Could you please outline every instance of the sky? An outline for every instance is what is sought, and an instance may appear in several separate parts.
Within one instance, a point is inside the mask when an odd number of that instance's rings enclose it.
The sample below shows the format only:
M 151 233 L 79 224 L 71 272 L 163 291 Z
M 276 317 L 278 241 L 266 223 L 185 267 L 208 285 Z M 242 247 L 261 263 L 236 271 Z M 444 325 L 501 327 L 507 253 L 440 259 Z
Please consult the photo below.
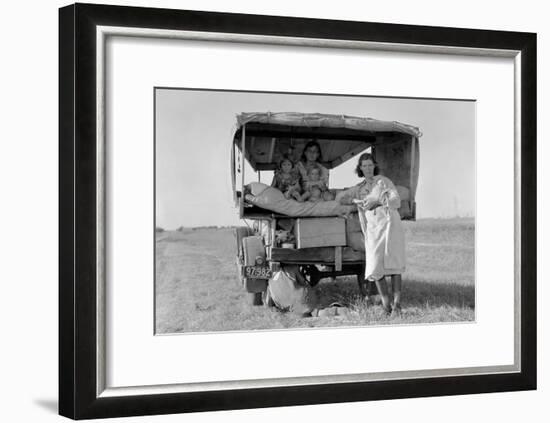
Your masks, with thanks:
M 423 135 L 419 138 L 420 154 L 420 168 L 416 198 L 418 218 L 468 216 L 475 216 L 475 101 L 337 96 L 301 94 L 212 91 L 162 88 L 155 90 L 156 110 L 155 118 L 156 176 L 156 226 L 166 229 L 175 229 L 181 227 L 240 225 L 238 211 L 233 204 L 230 170 L 230 153 L 237 114 L 244 112 L 296 112 L 342 114 L 401 122 L 419 127 Z M 330 171 L 330 188 L 350 187 L 360 181 L 354 173 L 356 163 L 353 159 Z M 246 182 L 257 181 L 257 175 L 248 166 L 245 170 Z M 262 174 L 262 182 L 271 183 L 272 171 Z

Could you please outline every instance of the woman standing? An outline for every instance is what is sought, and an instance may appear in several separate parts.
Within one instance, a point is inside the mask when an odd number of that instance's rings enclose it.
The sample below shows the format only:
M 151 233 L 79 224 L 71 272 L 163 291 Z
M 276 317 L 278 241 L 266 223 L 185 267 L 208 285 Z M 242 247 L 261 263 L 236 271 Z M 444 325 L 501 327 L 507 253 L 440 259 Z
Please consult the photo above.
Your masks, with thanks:
M 362 182 L 344 192 L 340 201 L 342 203 L 357 203 L 360 222 L 365 239 L 366 263 L 365 279 L 375 281 L 382 300 L 382 304 L 386 312 L 396 316 L 401 314 L 401 275 L 405 270 L 405 244 L 404 233 L 398 209 L 400 205 L 400 199 L 397 191 L 390 179 L 378 174 L 377 164 L 371 154 L 365 153 L 360 156 L 355 170 L 358 176 L 364 178 Z M 391 275 L 393 295 L 393 304 L 390 303 L 385 277 Z

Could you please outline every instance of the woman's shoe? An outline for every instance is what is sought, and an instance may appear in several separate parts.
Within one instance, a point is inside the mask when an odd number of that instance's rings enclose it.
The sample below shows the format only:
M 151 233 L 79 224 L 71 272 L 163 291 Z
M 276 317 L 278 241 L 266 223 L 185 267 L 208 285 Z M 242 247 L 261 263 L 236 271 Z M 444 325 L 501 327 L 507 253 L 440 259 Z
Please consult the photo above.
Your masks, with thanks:
M 390 306 L 386 307 L 382 306 L 383 311 L 384 309 L 384 313 L 387 317 L 388 316 L 392 315 L 392 307 Z
M 402 312 L 401 305 L 399 304 L 394 304 L 391 313 L 391 317 L 400 317 L 402 316 Z
M 380 295 L 378 294 L 374 294 L 376 295 L 371 295 L 369 298 L 373 305 L 378 305 L 382 304 L 382 300 Z
M 373 306 L 374 304 L 370 296 L 369 295 L 365 295 L 367 296 L 364 296 L 364 302 L 365 306 L 369 308 Z

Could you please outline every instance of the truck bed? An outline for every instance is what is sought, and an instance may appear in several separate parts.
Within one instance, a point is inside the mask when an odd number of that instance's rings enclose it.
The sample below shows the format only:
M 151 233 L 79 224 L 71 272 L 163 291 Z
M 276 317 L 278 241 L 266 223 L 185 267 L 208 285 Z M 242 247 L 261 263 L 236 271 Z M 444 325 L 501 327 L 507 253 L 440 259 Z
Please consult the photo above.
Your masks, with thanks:
M 319 264 L 334 265 L 336 260 L 336 248 L 341 248 L 342 254 L 342 264 L 360 264 L 365 262 L 365 252 L 357 251 L 350 247 L 318 247 L 316 248 L 288 249 L 289 248 L 271 248 L 270 252 L 271 260 L 272 261 L 287 263 L 308 264 Z

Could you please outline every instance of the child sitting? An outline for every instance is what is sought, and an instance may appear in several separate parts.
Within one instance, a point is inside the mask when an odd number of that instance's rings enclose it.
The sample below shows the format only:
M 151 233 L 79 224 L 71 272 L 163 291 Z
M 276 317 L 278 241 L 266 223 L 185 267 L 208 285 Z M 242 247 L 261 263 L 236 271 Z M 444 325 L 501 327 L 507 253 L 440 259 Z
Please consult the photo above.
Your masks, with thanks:
M 323 196 L 323 192 L 321 190 L 318 186 L 313 186 L 302 196 L 302 200 L 303 200 L 316 203 L 324 200 Z
M 303 201 L 301 196 L 300 179 L 299 173 L 295 170 L 293 162 L 285 156 L 280 162 L 277 170 L 275 171 L 273 180 L 271 186 L 280 190 L 284 195 L 286 199 L 290 199 L 291 197 L 298 201 Z
M 308 180 L 304 182 L 304 191 L 305 191 L 301 197 L 301 201 L 311 201 L 316 202 L 325 200 L 325 193 L 330 193 L 324 181 L 321 180 L 321 170 L 318 166 L 314 166 L 309 169 L 307 174 Z

